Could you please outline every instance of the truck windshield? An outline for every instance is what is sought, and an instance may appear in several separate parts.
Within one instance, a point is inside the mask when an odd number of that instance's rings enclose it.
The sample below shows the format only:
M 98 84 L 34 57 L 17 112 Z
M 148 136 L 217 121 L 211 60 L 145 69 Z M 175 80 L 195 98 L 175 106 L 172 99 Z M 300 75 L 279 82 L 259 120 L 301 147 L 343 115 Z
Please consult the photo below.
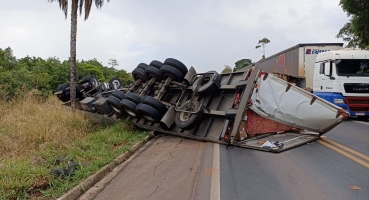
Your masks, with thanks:
M 343 59 L 336 63 L 337 75 L 340 76 L 369 76 L 369 63 L 368 59 Z

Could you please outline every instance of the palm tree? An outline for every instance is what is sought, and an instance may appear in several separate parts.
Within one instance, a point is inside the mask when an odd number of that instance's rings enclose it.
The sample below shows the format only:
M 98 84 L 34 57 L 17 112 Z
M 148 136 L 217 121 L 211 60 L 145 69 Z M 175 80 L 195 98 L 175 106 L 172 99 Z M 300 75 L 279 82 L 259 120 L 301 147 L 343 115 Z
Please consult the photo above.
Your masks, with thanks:
M 88 19 L 91 8 L 93 1 L 93 0 L 70 0 L 71 2 L 71 29 L 70 52 L 70 93 L 71 105 L 72 109 L 76 109 L 76 52 L 76 45 L 77 25 L 77 21 L 78 7 L 80 11 L 80 15 L 82 14 L 83 6 L 84 6 L 85 21 L 86 20 Z M 52 3 L 52 2 L 57 1 L 59 4 L 60 9 L 64 12 L 65 16 L 66 19 L 67 17 L 68 5 L 68 0 L 47 0 Z M 94 1 L 97 8 L 101 8 L 103 6 L 104 0 L 94 0 Z

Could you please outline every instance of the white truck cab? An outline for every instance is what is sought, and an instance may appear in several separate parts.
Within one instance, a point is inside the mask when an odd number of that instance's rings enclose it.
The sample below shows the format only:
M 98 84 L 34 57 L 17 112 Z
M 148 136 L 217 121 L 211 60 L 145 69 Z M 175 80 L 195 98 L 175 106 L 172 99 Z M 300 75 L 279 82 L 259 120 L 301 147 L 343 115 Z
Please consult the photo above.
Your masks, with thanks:
M 340 50 L 333 50 L 319 53 L 316 58 L 314 70 L 313 85 L 313 90 L 314 94 L 347 110 L 351 116 L 357 116 L 360 118 L 369 119 L 369 51 L 365 50 L 345 49 Z

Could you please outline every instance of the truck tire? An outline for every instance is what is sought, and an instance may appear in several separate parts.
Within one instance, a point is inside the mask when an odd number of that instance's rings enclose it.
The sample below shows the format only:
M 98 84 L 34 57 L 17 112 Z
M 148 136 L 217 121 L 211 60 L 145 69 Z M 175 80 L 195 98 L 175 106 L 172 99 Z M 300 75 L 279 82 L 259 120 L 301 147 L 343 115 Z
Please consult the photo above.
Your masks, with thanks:
M 164 65 L 169 65 L 174 67 L 180 71 L 181 73 L 182 71 L 182 74 L 186 75 L 188 71 L 187 67 L 181 62 L 178 60 L 172 58 L 168 58 L 164 61 Z
M 100 85 L 98 79 L 95 77 L 97 76 L 91 75 L 84 77 L 81 82 L 81 83 L 88 82 L 89 82 L 90 86 L 91 87 L 87 90 L 92 90 L 94 92 L 98 90 Z
M 83 86 L 81 84 L 77 83 L 76 84 L 76 98 L 78 98 L 78 100 L 83 100 L 85 97 L 83 93 L 84 92 L 80 92 L 83 90 Z
M 176 115 L 175 120 L 175 124 L 180 128 L 185 130 L 189 130 L 194 128 L 200 124 L 203 115 L 203 111 L 202 108 L 201 108 L 198 113 L 194 114 L 182 112 L 177 112 Z M 190 111 L 194 112 L 198 110 L 200 106 L 199 102 L 195 101 L 186 101 L 186 102 L 178 108 L 181 110 Z
M 163 63 L 159 61 L 155 60 L 154 60 L 148 65 L 150 66 L 157 67 L 155 68 L 160 69 L 162 67 Z
M 137 67 L 138 68 L 140 68 L 144 70 L 149 66 L 145 63 L 140 63 Z
M 116 90 L 110 95 L 114 96 L 120 100 L 124 99 L 125 98 L 125 94 L 121 91 L 120 90 Z
M 70 92 L 70 84 L 68 83 L 64 83 L 61 88 L 62 88 L 63 94 L 68 94 L 69 96 Z
M 184 78 L 184 77 L 183 73 L 176 68 L 170 65 L 164 65 L 159 69 L 160 73 L 164 78 L 171 77 L 173 81 L 182 82 Z
M 124 99 L 120 101 L 120 106 L 121 110 L 125 112 L 129 115 L 133 117 L 134 117 L 138 116 L 136 114 L 136 108 L 137 104 L 127 99 Z
M 150 106 L 157 110 L 161 115 L 164 115 L 166 113 L 167 109 L 165 105 L 160 101 L 154 98 L 155 97 L 148 96 L 144 96 L 143 98 L 142 96 L 141 103 L 144 104 L 148 105 Z
M 64 84 L 59 84 L 57 88 L 57 92 L 62 91 L 62 85 Z
M 114 77 L 110 79 L 108 83 L 110 84 L 113 89 L 118 89 L 122 87 L 123 85 L 123 83 L 121 79 L 117 77 Z
M 70 99 L 70 95 L 69 90 L 67 94 L 65 90 L 67 90 L 65 89 L 69 87 L 69 84 L 67 83 L 63 83 L 65 84 L 60 84 L 57 88 L 58 93 L 60 90 L 62 93 L 56 96 L 58 97 L 60 101 L 64 102 L 68 102 Z
M 123 113 L 122 112 L 120 108 L 120 99 L 119 99 L 116 97 L 111 95 L 111 96 L 108 97 L 106 101 L 107 101 L 107 103 L 115 112 L 121 114 L 119 113 Z
M 138 116 L 143 118 L 149 121 L 154 122 L 160 122 L 160 121 L 163 116 L 161 113 L 154 108 L 148 105 L 141 103 L 139 104 L 138 104 L 136 108 L 136 112 Z
M 125 94 L 125 98 L 135 103 L 135 104 L 139 104 L 141 101 L 141 97 L 140 97 L 136 94 L 130 92 Z
M 206 74 L 201 76 L 196 79 L 192 86 L 193 90 L 195 90 L 198 86 L 197 93 L 201 96 L 207 96 L 213 93 L 218 89 L 221 82 L 221 76 L 215 71 L 210 71 L 206 73 L 215 73 L 213 74 Z M 214 78 L 213 80 L 211 79 Z
M 132 75 L 135 81 L 138 81 L 136 80 L 141 79 L 142 82 L 146 82 L 147 80 L 147 78 L 144 72 L 144 69 L 140 68 L 137 68 L 132 71 Z
M 145 75 L 147 76 L 149 80 L 154 77 L 157 81 L 161 81 L 163 78 L 160 73 L 159 69 L 155 67 L 151 66 L 148 66 L 145 71 Z

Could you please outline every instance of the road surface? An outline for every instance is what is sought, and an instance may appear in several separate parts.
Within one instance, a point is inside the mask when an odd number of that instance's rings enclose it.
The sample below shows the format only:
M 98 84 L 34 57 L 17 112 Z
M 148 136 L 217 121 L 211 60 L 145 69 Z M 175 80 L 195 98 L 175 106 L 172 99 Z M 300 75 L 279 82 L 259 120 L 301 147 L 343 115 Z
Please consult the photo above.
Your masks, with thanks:
M 226 146 L 170 136 L 159 137 L 148 144 L 132 159 L 122 165 L 119 173 L 106 184 L 98 184 L 84 195 L 80 199 L 161 199 L 199 199 L 224 199 L 228 200 L 249 199 L 322 199 L 326 200 L 333 199 L 337 200 L 342 199 L 369 200 L 369 122 L 349 120 L 342 123 L 316 142 L 294 148 L 278 154 L 236 147 L 225 148 Z

